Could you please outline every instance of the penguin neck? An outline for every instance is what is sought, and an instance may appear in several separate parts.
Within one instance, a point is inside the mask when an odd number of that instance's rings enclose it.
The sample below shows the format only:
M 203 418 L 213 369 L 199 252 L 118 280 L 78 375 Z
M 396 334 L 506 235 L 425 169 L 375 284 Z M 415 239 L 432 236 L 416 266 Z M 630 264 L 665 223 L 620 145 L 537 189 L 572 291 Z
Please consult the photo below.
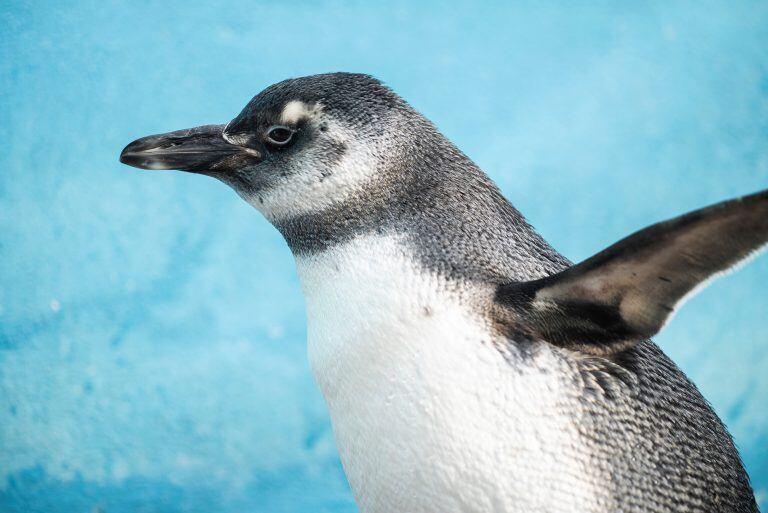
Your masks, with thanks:
M 568 266 L 569 262 L 552 248 L 526 221 L 522 215 L 505 199 L 492 181 L 471 161 L 449 143 L 449 147 L 440 152 L 430 151 L 429 156 L 442 155 L 438 158 L 422 157 L 399 163 L 399 169 L 392 169 L 373 187 L 367 188 L 355 196 L 322 211 L 305 214 L 275 223 L 296 257 L 301 258 L 325 252 L 356 238 L 374 235 L 397 236 L 405 241 L 423 267 L 445 278 L 496 283 L 534 279 L 551 274 Z

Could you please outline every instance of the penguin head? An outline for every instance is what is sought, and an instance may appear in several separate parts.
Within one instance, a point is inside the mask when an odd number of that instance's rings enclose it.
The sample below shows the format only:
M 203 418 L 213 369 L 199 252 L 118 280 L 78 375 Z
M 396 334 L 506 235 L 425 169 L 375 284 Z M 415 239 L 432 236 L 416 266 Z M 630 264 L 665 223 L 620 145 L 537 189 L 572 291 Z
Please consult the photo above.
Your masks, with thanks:
M 128 145 L 121 154 L 120 162 L 144 169 L 174 169 L 209 175 L 226 183 L 273 222 L 321 210 L 355 196 L 365 189 L 396 180 L 404 160 L 423 144 L 424 133 L 436 133 L 431 124 L 386 86 L 366 74 L 333 73 L 286 80 L 270 86 L 252 99 L 240 113 L 226 125 L 209 125 L 141 138 Z

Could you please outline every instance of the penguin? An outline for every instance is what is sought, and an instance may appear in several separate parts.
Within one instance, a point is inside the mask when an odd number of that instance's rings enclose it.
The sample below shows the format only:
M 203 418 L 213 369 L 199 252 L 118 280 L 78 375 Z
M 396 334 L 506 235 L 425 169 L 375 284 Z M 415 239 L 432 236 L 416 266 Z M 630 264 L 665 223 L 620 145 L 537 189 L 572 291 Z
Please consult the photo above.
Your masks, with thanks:
M 309 360 L 314 377 L 327 404 L 341 461 L 361 512 L 758 512 L 749 480 L 729 432 L 695 386 L 652 340 L 686 298 L 713 277 L 746 260 L 768 244 L 768 191 L 728 201 L 645 228 L 575 265 L 550 246 L 500 193 L 496 185 L 431 123 L 382 82 L 365 74 L 330 73 L 282 81 L 261 91 L 227 125 L 209 125 L 141 138 L 129 144 L 119 157 L 123 163 L 143 169 L 174 169 L 211 176 L 229 185 L 280 231 L 295 257 L 307 311 Z

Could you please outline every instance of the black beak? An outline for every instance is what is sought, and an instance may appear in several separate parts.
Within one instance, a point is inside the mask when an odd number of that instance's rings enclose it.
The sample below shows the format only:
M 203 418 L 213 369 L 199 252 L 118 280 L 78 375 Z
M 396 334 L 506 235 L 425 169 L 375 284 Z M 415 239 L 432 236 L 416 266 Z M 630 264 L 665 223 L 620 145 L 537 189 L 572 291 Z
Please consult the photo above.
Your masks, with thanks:
M 261 160 L 261 155 L 257 150 L 231 144 L 223 138 L 224 125 L 207 125 L 199 127 L 144 137 L 132 142 L 124 148 L 120 156 L 120 161 L 125 164 L 142 169 L 172 169 L 207 174 L 211 174 L 229 169 L 236 165 L 242 165 L 251 160 L 251 164 Z

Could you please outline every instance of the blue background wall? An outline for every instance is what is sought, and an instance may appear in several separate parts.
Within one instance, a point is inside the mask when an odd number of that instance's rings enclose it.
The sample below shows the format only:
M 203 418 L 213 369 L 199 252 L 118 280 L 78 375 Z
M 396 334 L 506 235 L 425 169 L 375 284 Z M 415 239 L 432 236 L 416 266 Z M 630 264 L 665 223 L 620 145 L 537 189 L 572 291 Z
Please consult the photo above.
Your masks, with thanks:
M 377 6 L 369 2 L 235 2 L 212 8 L 183 1 L 159 3 L 85 1 L 35 4 L 5 1 L 0 12 L 0 512 L 134 512 L 355 511 L 339 464 L 324 406 L 312 382 L 305 358 L 303 304 L 290 255 L 277 232 L 222 184 L 196 175 L 139 171 L 118 164 L 118 153 L 127 142 L 146 134 L 231 119 L 258 90 L 282 78 L 335 70 L 364 71 L 382 78 L 431 119 L 498 182 L 506 194 L 556 247 L 573 259 L 582 259 L 641 226 L 706 204 L 768 187 L 768 9 L 766 2 L 575 2 L 496 4 L 415 2 Z M 763 506 L 768 498 L 768 257 L 764 256 L 739 273 L 719 282 L 690 302 L 657 340 L 699 385 L 734 433 Z

